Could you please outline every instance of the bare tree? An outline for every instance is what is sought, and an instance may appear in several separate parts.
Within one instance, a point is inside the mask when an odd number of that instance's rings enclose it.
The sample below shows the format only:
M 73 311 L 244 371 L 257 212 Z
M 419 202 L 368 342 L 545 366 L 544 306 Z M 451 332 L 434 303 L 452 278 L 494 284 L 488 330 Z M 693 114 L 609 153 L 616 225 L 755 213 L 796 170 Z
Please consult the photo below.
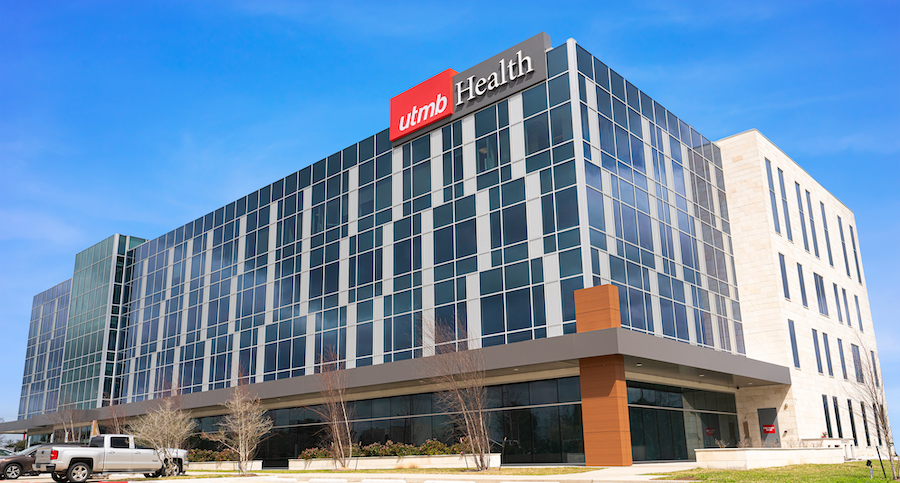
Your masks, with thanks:
M 113 434 L 123 434 L 127 427 L 126 418 L 123 413 L 119 408 L 119 403 L 117 399 L 111 398 L 105 393 L 104 396 L 104 402 L 108 402 L 107 409 L 109 416 L 105 421 Z
M 61 389 L 56 412 L 48 414 L 48 417 L 54 425 L 54 441 L 58 441 L 61 439 L 65 442 L 79 442 L 85 435 L 83 431 L 83 426 L 79 425 L 84 418 L 84 411 L 77 409 L 74 403 L 71 403 L 67 393 L 66 394 Z
M 900 479 L 900 460 L 897 456 L 891 429 L 886 409 L 886 397 L 874 353 L 864 341 L 861 336 L 857 335 L 858 347 L 851 346 L 852 356 L 856 372 L 855 376 L 857 381 L 856 390 L 863 412 L 864 418 L 873 423 L 879 439 L 883 441 L 891 469 L 893 479 Z M 871 414 L 871 419 L 867 416 Z
M 188 413 L 180 408 L 180 399 L 177 394 L 165 398 L 157 399 L 158 403 L 157 407 L 146 414 L 135 419 L 128 427 L 129 432 L 138 440 L 145 442 L 149 446 L 154 448 L 163 464 L 161 471 L 162 475 L 169 476 L 179 473 L 182 469 L 176 462 L 174 450 L 182 447 L 193 432 L 197 422 Z
M 319 375 L 320 389 L 324 401 L 319 407 L 309 407 L 326 421 L 323 433 L 324 443 L 331 448 L 332 458 L 337 468 L 347 468 L 352 457 L 352 436 L 350 424 L 351 415 L 347 398 L 347 374 L 344 364 L 333 350 L 329 350 L 324 356 Z
M 481 352 L 472 349 L 474 340 L 469 338 L 466 324 L 455 316 L 435 319 L 432 324 L 427 324 L 424 330 L 426 340 L 434 344 L 435 355 L 423 359 L 427 377 L 440 387 L 438 403 L 448 413 L 464 444 L 475 459 L 475 466 L 480 471 L 490 469 L 490 441 L 488 429 L 488 397 L 484 382 L 484 362 Z
M 257 448 L 263 437 L 271 430 L 273 423 L 271 419 L 265 415 L 265 410 L 260 403 L 259 399 L 251 394 L 247 384 L 241 382 L 239 377 L 239 384 L 233 388 L 231 398 L 224 404 L 228 411 L 219 423 L 217 432 L 209 433 L 203 433 L 202 437 L 219 443 L 238 454 L 238 468 L 241 474 L 247 474 L 249 464 L 255 455 Z

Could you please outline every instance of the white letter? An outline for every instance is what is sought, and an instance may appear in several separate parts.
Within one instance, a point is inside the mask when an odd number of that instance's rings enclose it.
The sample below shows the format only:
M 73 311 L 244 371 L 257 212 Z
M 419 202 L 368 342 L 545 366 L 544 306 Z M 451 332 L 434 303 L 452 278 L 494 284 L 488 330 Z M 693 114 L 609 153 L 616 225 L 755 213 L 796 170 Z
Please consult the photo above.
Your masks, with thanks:
M 519 69 L 520 73 L 525 74 L 531 73 L 533 71 L 532 62 L 530 56 L 526 56 L 523 58 L 520 50 L 517 54 Z M 522 63 L 527 61 L 528 67 L 527 71 L 522 69 Z
M 435 112 L 435 103 L 433 102 L 419 110 L 419 121 L 417 122 L 422 122 L 426 121 L 429 117 L 433 116 Z
M 411 122 L 410 120 L 410 125 L 413 126 L 417 125 L 418 120 L 416 115 L 417 113 L 417 106 L 413 106 L 410 116 Z
M 489 76 L 487 89 L 492 90 L 499 86 L 498 80 L 498 76 L 496 72 L 494 72 Z
M 406 116 L 401 116 L 399 124 L 399 129 L 401 132 L 404 131 L 409 128 L 410 123 L 411 115 L 404 115 Z M 405 126 L 404 124 L 404 120 L 406 120 Z
M 480 79 L 476 82 L 475 89 L 475 93 L 479 96 L 483 95 L 486 92 L 483 88 L 487 81 L 485 78 L 478 78 Z
M 463 86 L 464 82 L 457 83 L 457 100 L 456 104 L 458 105 L 463 103 L 462 97 L 462 93 L 468 91 L 468 96 L 467 100 L 472 100 L 474 97 L 472 90 L 473 90 L 473 86 L 474 76 L 471 76 L 467 79 L 468 85 L 464 90 L 462 86 Z
M 438 93 L 436 100 L 436 108 L 437 106 L 436 114 L 440 114 L 444 112 L 447 106 L 447 100 L 446 96 L 441 95 L 443 94 Z

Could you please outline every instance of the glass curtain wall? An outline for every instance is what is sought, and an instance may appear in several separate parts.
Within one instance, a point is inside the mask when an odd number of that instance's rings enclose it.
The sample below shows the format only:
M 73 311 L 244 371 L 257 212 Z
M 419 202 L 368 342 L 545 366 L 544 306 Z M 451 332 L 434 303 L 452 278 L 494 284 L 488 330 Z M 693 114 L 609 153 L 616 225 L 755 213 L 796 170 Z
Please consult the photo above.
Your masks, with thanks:
M 494 452 L 502 453 L 502 463 L 584 463 L 584 456 L 579 377 L 492 386 L 488 387 L 489 428 Z M 450 446 L 459 441 L 459 433 L 454 426 L 454 418 L 443 409 L 439 393 L 425 393 L 356 401 L 351 404 L 352 433 L 354 442 L 363 445 L 392 442 L 419 445 L 433 438 Z M 269 466 L 286 466 L 286 460 L 295 458 L 305 449 L 321 445 L 322 419 L 314 406 L 272 410 L 268 413 L 275 425 L 269 438 L 263 442 L 258 455 Z M 213 431 L 218 421 L 217 416 L 199 419 L 201 431 Z M 209 442 L 198 442 L 201 446 Z
M 736 447 L 739 439 L 735 399 L 733 394 L 714 392 L 628 381 L 627 387 L 633 457 L 634 461 L 695 459 L 694 450 L 700 448 L 716 448 L 722 443 L 729 447 Z

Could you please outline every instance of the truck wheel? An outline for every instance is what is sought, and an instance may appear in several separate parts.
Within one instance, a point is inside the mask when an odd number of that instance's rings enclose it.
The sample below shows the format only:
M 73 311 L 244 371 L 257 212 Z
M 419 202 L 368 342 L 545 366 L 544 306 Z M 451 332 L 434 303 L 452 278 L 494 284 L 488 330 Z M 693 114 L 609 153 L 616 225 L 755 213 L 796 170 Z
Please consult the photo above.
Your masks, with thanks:
M 55 482 L 60 483 L 64 483 L 68 481 L 65 475 L 61 473 L 57 473 L 53 472 L 55 473 L 51 473 L 51 477 Z
M 90 476 L 92 472 L 91 466 L 84 462 L 77 462 L 71 465 L 70 464 L 67 474 L 67 479 L 72 483 L 84 483 Z
M 13 480 L 18 478 L 22 473 L 22 466 L 17 463 L 11 463 L 4 469 L 3 476 L 7 479 Z

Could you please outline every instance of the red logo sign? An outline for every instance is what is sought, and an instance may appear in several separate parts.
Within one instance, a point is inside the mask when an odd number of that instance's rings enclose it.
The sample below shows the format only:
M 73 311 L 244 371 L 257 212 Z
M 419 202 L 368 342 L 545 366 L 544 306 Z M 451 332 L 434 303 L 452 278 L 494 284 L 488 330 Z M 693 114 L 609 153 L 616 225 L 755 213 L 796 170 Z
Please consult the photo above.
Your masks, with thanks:
M 705 428 L 705 432 L 706 436 L 716 436 L 717 430 L 716 432 L 716 428 Z
M 763 432 L 767 434 L 773 434 L 776 432 L 775 427 L 775 425 L 763 425 Z
M 439 120 L 452 115 L 453 111 L 452 103 L 453 77 L 457 72 L 452 69 L 447 70 L 394 97 L 390 100 L 390 113 L 391 119 L 389 140 L 393 141 L 410 134 Z

